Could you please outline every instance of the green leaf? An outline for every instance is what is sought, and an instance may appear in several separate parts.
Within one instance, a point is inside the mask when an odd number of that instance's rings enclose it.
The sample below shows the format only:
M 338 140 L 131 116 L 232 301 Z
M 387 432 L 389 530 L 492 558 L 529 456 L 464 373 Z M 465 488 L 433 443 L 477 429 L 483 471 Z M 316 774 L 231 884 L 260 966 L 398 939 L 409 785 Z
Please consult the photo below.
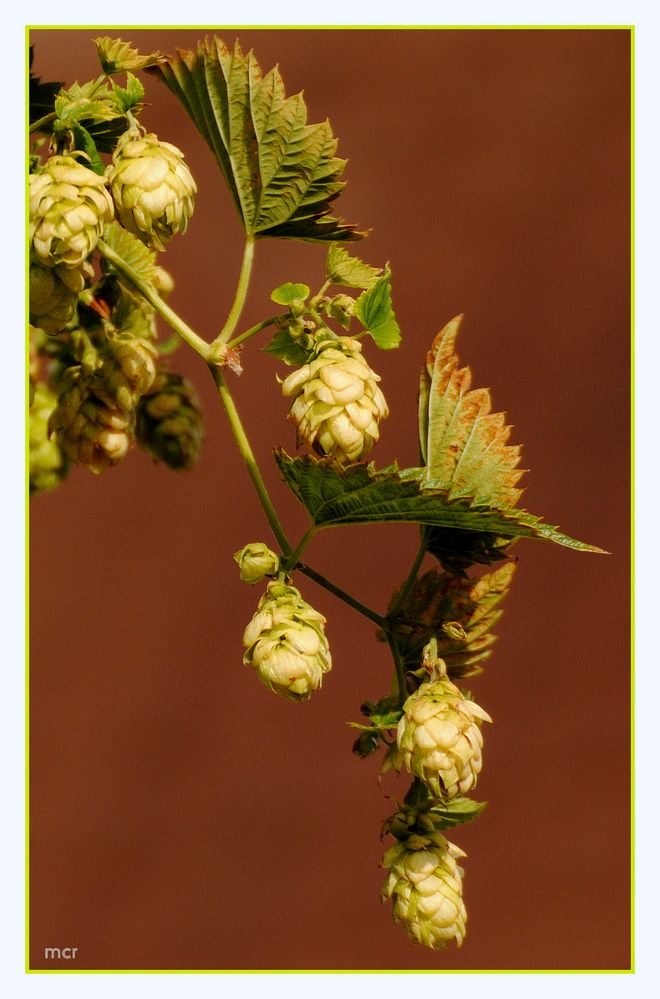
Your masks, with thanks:
M 437 558 L 443 568 L 452 574 L 465 575 L 465 570 L 476 564 L 488 565 L 508 557 L 508 549 L 513 542 L 511 538 L 504 538 L 490 532 L 478 532 L 425 526 L 421 530 L 425 550 Z
M 383 349 L 392 349 L 399 346 L 401 339 L 401 333 L 392 306 L 390 278 L 388 273 L 378 279 L 356 299 L 355 315 L 372 337 L 378 346 Z
M 364 523 L 398 523 L 408 522 L 480 532 L 489 532 L 508 538 L 526 537 L 539 538 L 579 550 L 602 552 L 598 548 L 568 537 L 524 510 L 503 510 L 475 505 L 465 500 L 450 499 L 446 490 L 430 489 L 424 481 L 424 469 L 407 469 L 399 471 L 395 468 L 378 471 L 371 465 L 360 463 L 344 466 L 334 460 L 306 455 L 293 458 L 280 450 L 275 451 L 276 460 L 288 485 L 306 508 L 317 526 L 324 527 Z
M 287 306 L 295 302 L 306 300 L 310 293 L 310 288 L 305 284 L 288 282 L 273 290 L 270 297 L 272 301 L 278 304 Z
M 165 58 L 158 51 L 145 56 L 140 55 L 139 51 L 120 39 L 115 39 L 108 36 L 102 36 L 94 40 L 101 65 L 105 73 L 109 75 L 131 70 L 139 70 L 156 65 Z
M 73 132 L 76 148 L 85 152 L 89 159 L 89 167 L 97 174 L 101 176 L 105 173 L 105 165 L 100 156 L 96 145 L 89 131 L 78 123 L 73 126 Z
M 522 491 L 515 486 L 524 471 L 516 469 L 520 458 L 520 447 L 507 445 L 511 427 L 505 425 L 505 415 L 492 413 L 488 389 L 471 389 L 471 373 L 469 367 L 460 368 L 455 343 L 462 317 L 458 316 L 445 326 L 436 338 L 422 370 L 419 408 L 421 453 L 426 464 L 425 487 L 446 489 L 449 500 L 465 499 L 476 505 L 484 505 L 503 510 L 516 506 Z
M 150 70 L 161 76 L 182 105 L 213 152 L 224 175 L 248 235 L 261 238 L 271 236 L 311 241 L 352 240 L 362 237 L 353 226 L 330 216 L 331 205 L 345 185 L 339 180 L 346 162 L 334 156 L 337 143 L 327 122 L 307 125 L 307 110 L 301 93 L 287 98 L 277 66 L 264 75 L 251 51 L 245 56 L 237 42 L 231 53 L 218 37 L 201 42 L 196 51 L 178 52 Z
M 496 638 L 491 630 L 502 615 L 500 605 L 507 594 L 516 566 L 512 561 L 491 572 L 469 579 L 432 570 L 418 578 L 408 595 L 398 615 L 397 643 L 407 669 L 413 670 L 419 668 L 424 647 L 433 636 L 437 638 L 438 656 L 444 660 L 450 677 L 455 679 L 481 672 L 481 663 L 491 655 Z
M 132 234 L 117 222 L 113 221 L 104 227 L 104 241 L 145 281 L 152 283 L 156 270 L 157 264 L 155 252 L 149 248 L 137 237 Z M 102 266 L 107 273 L 115 273 L 112 267 L 105 258 L 102 258 Z M 117 278 L 122 281 L 121 274 Z M 133 287 L 129 284 L 129 289 Z
M 285 362 L 288 366 L 301 366 L 307 363 L 308 357 L 307 353 L 297 340 L 293 338 L 290 332 L 287 328 L 282 328 L 276 332 L 273 338 L 267 346 L 261 348 L 263 352 L 270 354 Z
M 112 84 L 114 95 L 118 105 L 123 111 L 128 111 L 136 108 L 144 98 L 145 91 L 143 85 L 130 71 L 127 75 L 127 85 L 125 89 L 120 87 L 114 82 Z
M 76 126 L 84 127 L 99 152 L 112 152 L 120 135 L 125 131 L 127 122 L 123 109 L 119 106 L 111 86 L 102 76 L 82 85 L 75 83 L 67 89 L 61 89 L 55 101 L 55 110 L 58 116 L 53 125 L 53 133 L 58 134 L 75 133 Z
M 377 280 L 382 273 L 382 269 L 376 268 L 364 263 L 359 259 L 350 255 L 344 248 L 337 244 L 333 244 L 328 251 L 326 266 L 326 275 L 329 282 L 339 286 L 364 289 L 370 288 Z
M 457 797 L 450 801 L 437 803 L 427 812 L 432 817 L 434 826 L 438 831 L 455 827 L 475 819 L 482 813 L 487 806 L 487 802 L 479 802 L 463 797 Z

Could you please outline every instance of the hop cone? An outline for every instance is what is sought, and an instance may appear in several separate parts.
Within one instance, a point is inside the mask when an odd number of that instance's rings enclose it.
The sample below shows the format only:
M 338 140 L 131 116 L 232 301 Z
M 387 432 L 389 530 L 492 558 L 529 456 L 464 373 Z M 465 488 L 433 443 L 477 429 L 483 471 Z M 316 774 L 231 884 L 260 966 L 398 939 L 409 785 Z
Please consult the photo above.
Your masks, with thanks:
M 63 388 L 49 422 L 49 431 L 54 434 L 58 445 L 70 460 L 86 467 L 96 475 L 123 460 L 132 440 L 131 428 L 132 414 L 115 406 L 108 406 L 91 392 L 89 382 L 81 373 L 80 369 L 69 369 Z
M 324 629 L 325 618 L 304 601 L 296 588 L 278 580 L 269 583 L 255 614 L 245 630 L 243 641 L 246 651 L 243 662 L 254 667 L 264 685 L 287 699 L 301 701 L 306 699 L 321 686 L 323 674 L 331 670 L 331 657 Z
M 203 426 L 202 415 L 193 386 L 187 379 L 175 373 L 162 371 L 157 374 L 155 382 L 147 394 L 142 397 L 137 408 L 136 437 L 139 444 L 155 459 L 163 462 L 170 468 L 176 470 L 188 470 L 197 462 L 203 438 Z
M 68 468 L 66 458 L 55 441 L 50 439 L 48 429 L 48 421 L 57 403 L 56 397 L 44 383 L 38 382 L 35 388 L 34 397 L 29 416 L 29 475 L 30 495 L 51 490 L 57 487 L 66 475 Z
M 442 950 L 452 939 L 460 947 L 466 934 L 467 915 L 462 896 L 462 881 L 463 871 L 456 862 L 457 858 L 464 857 L 465 853 L 449 841 L 429 823 L 430 829 L 419 831 L 398 830 L 395 834 L 400 840 L 386 852 L 381 865 L 389 872 L 381 890 L 381 901 L 393 900 L 393 920 L 402 924 L 408 937 L 415 942 L 436 950 Z
M 129 130 L 120 140 L 113 154 L 113 162 L 107 174 L 119 218 L 126 229 L 138 236 L 146 243 L 162 251 L 172 236 L 185 232 L 194 207 L 196 185 L 179 149 L 171 144 L 159 141 L 155 134 L 141 135 L 135 130 Z
M 133 337 L 124 339 L 120 338 L 107 341 L 107 354 L 100 368 L 94 375 L 90 383 L 90 389 L 96 398 L 110 407 L 115 407 L 126 413 L 132 413 L 141 397 L 150 390 L 156 377 L 156 360 L 157 352 L 153 344 L 142 338 Z
M 70 156 L 54 156 L 48 160 L 42 172 L 30 175 L 30 242 L 35 259 L 45 267 L 56 267 L 61 264 L 69 268 L 78 268 L 93 251 L 106 223 L 112 220 L 114 213 L 113 204 L 104 179 Z
M 460 793 L 465 794 L 476 785 L 478 775 L 482 767 L 482 738 L 480 727 L 481 721 L 492 721 L 489 715 L 478 705 L 465 697 L 457 687 L 445 676 L 443 660 L 436 660 L 434 664 L 436 678 L 424 683 L 406 700 L 397 730 L 398 755 L 410 773 L 420 778 L 437 797 L 454 798 Z
M 280 560 L 276 553 L 269 549 L 264 543 L 256 542 L 247 545 L 232 556 L 239 566 L 241 579 L 244 583 L 253 584 L 260 582 L 267 576 L 276 576 L 279 571 Z
M 295 397 L 288 418 L 296 426 L 298 439 L 322 454 L 349 461 L 356 461 L 369 451 L 379 436 L 378 422 L 389 414 L 386 401 L 377 383 L 380 379 L 370 368 L 362 355 L 360 342 L 345 336 L 334 340 L 324 340 L 316 345 L 313 359 L 287 377 L 282 384 L 283 395 Z
M 29 319 L 32 324 L 50 334 L 57 334 L 69 323 L 75 314 L 80 292 L 84 289 L 86 280 L 93 276 L 93 269 L 86 261 L 76 267 L 70 267 L 60 264 L 53 268 L 45 267 L 38 263 L 31 263 L 29 281 Z

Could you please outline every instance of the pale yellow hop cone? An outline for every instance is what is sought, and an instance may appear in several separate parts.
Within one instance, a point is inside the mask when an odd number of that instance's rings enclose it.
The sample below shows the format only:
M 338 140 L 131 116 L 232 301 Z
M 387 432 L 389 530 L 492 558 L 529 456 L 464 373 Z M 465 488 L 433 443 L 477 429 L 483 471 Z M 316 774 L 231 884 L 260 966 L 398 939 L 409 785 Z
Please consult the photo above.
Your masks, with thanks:
M 41 172 L 29 176 L 30 190 L 29 204 L 30 220 L 30 239 L 33 256 L 44 266 L 55 267 L 61 264 L 70 268 L 77 268 L 94 250 L 105 225 L 113 219 L 114 211 L 112 200 L 106 186 L 106 180 L 71 156 L 54 156 L 49 159 Z
M 174 235 L 185 232 L 194 208 L 196 185 L 181 151 L 170 143 L 160 142 L 155 134 L 140 135 L 137 130 L 131 129 L 121 138 L 113 154 L 113 161 L 107 173 L 118 216 L 124 227 L 158 250 L 164 250 L 166 244 Z
M 445 670 L 442 660 L 435 660 L 436 678 L 424 683 L 406 700 L 397 730 L 397 757 L 410 773 L 420 778 L 436 797 L 452 798 L 468 792 L 475 786 L 482 767 L 482 752 L 483 740 L 479 725 L 484 721 L 492 721 L 489 715 L 476 703 L 466 698 L 446 676 L 438 675 Z
M 256 612 L 244 632 L 243 643 L 246 650 L 243 661 L 255 669 L 264 685 L 285 698 L 297 701 L 305 700 L 321 685 L 323 675 L 331 669 L 331 657 L 324 629 L 325 617 L 305 602 L 296 588 L 278 580 L 269 583 Z
M 50 491 L 58 486 L 67 473 L 68 463 L 56 441 L 50 437 L 48 426 L 49 420 L 57 402 L 57 397 L 43 382 L 37 382 L 29 415 L 29 475 L 30 495 Z
M 382 901 L 391 900 L 393 904 L 393 919 L 402 925 L 410 940 L 433 949 L 441 950 L 453 939 L 459 947 L 465 938 L 467 915 L 462 895 L 462 881 L 463 871 L 457 864 L 457 858 L 464 857 L 465 853 L 444 838 L 440 832 L 430 831 L 421 835 L 412 834 L 390 848 L 385 854 L 381 865 L 389 872 L 380 892 Z
M 280 560 L 276 553 L 271 550 L 262 542 L 255 542 L 247 545 L 233 556 L 239 567 L 241 581 L 252 585 L 260 582 L 265 578 L 275 576 L 279 573 Z
M 31 263 L 29 279 L 29 319 L 32 324 L 49 334 L 55 334 L 63 330 L 75 315 L 80 292 L 84 289 L 86 282 L 93 277 L 93 268 L 86 260 L 77 267 L 70 267 L 60 264 L 55 267 L 46 267 L 36 262 Z
M 283 394 L 294 398 L 288 419 L 296 426 L 298 439 L 322 454 L 348 461 L 356 461 L 368 452 L 379 437 L 379 421 L 388 415 L 388 408 L 383 394 L 378 385 L 379 379 L 364 359 L 360 342 L 345 336 L 332 340 L 323 340 L 315 346 L 313 359 L 286 378 L 281 385 Z

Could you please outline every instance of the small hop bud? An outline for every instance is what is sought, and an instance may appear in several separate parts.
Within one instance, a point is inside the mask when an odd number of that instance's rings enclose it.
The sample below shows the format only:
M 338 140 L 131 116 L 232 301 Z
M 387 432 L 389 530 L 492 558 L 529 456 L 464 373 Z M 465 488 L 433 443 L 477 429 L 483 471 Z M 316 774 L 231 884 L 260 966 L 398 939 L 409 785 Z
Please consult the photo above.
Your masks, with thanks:
M 393 900 L 393 919 L 402 925 L 407 935 L 412 941 L 436 950 L 442 950 L 452 939 L 460 947 L 466 934 L 467 915 L 462 896 L 462 883 L 463 871 L 456 862 L 458 858 L 466 856 L 464 852 L 444 838 L 439 831 L 430 831 L 421 835 L 413 833 L 399 841 L 386 852 L 381 865 L 389 872 L 381 891 L 381 901 Z
M 56 441 L 50 438 L 48 428 L 49 419 L 57 403 L 56 396 L 43 382 L 36 382 L 33 399 L 29 416 L 29 475 L 30 495 L 49 491 L 57 487 L 66 475 L 68 470 L 68 462 Z
M 47 267 L 35 262 L 30 265 L 29 286 L 29 317 L 32 324 L 49 334 L 55 334 L 63 330 L 75 315 L 79 296 L 85 286 L 86 280 L 93 278 L 93 269 L 89 263 L 85 261 L 77 267 L 70 268 L 60 264 L 55 267 Z
M 185 232 L 194 208 L 196 185 L 179 149 L 170 143 L 160 142 L 155 134 L 140 135 L 137 129 L 129 129 L 120 140 L 113 154 L 113 162 L 106 173 L 119 219 L 126 229 L 138 236 L 146 243 L 161 251 L 165 249 L 165 245 L 174 235 Z
M 461 692 L 443 673 L 444 663 L 436 659 L 432 665 L 435 678 L 422 684 L 405 702 L 397 730 L 397 749 L 385 766 L 396 766 L 401 761 L 408 771 L 422 780 L 436 797 L 452 798 L 468 792 L 475 786 L 482 767 L 482 750 L 483 740 L 480 729 L 482 721 L 492 721 L 489 715 L 478 705 L 465 697 Z
M 359 341 L 345 337 L 316 342 L 313 359 L 286 378 L 281 385 L 283 395 L 295 397 L 288 418 L 296 426 L 298 439 L 322 454 L 332 456 L 345 461 L 356 461 L 369 451 L 379 436 L 378 422 L 389 414 L 386 401 L 377 383 L 380 379 L 370 368 L 362 355 Z
M 204 434 L 203 419 L 195 391 L 189 380 L 179 374 L 162 370 L 157 375 L 152 387 L 139 401 L 136 412 L 136 438 L 140 446 L 156 460 L 161 461 L 173 470 L 189 470 L 194 466 L 199 456 Z
M 242 581 L 249 584 L 255 584 L 262 581 L 266 577 L 274 577 L 278 574 L 280 561 L 278 556 L 263 543 L 258 542 L 247 545 L 233 556 L 240 569 L 240 576 Z
M 296 588 L 278 580 L 269 583 L 256 612 L 244 633 L 243 642 L 246 652 L 242 661 L 255 669 L 264 685 L 287 699 L 301 701 L 306 699 L 321 686 L 323 674 L 331 670 L 331 657 L 324 629 L 325 618 L 304 601 Z
M 30 240 L 34 258 L 45 267 L 63 265 L 68 268 L 78 268 L 94 250 L 106 223 L 112 220 L 114 213 L 112 201 L 103 178 L 71 156 L 54 156 L 48 160 L 42 172 L 30 174 Z

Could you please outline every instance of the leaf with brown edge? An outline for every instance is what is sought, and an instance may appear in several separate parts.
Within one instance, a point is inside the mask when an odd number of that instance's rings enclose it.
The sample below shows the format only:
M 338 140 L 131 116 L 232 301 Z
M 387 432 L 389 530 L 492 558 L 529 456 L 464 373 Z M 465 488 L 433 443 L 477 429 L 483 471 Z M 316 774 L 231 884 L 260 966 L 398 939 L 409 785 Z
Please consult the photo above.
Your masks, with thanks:
M 462 317 L 458 316 L 449 322 L 437 336 L 427 357 L 421 373 L 419 411 L 421 453 L 426 466 L 425 479 L 421 489 L 446 490 L 448 500 L 468 500 L 471 504 L 505 510 L 516 506 L 522 492 L 516 485 L 523 473 L 517 466 L 520 458 L 520 447 L 507 444 L 511 428 L 505 424 L 505 415 L 492 413 L 490 395 L 488 389 L 471 389 L 471 373 L 468 367 L 460 367 L 455 345 Z

